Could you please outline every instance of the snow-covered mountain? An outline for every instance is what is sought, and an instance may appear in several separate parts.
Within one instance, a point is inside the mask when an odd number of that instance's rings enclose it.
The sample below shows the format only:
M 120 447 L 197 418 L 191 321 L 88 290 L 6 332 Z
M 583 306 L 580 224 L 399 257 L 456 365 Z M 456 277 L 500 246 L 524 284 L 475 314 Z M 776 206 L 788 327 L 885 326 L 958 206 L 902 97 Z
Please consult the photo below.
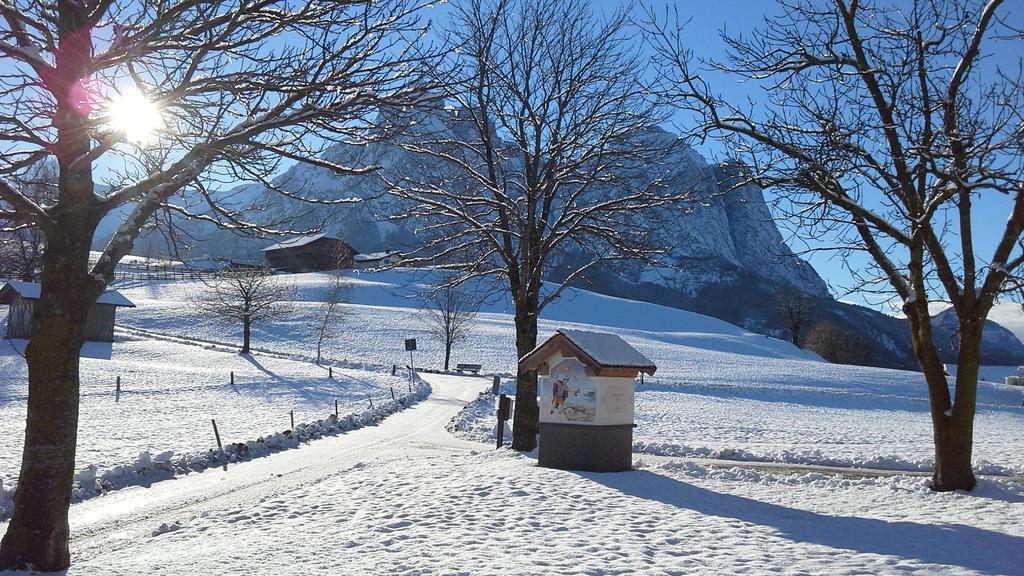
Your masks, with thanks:
M 754 273 L 770 284 L 791 285 L 814 297 L 829 297 L 826 284 L 807 263 L 792 254 L 775 225 L 759 188 L 750 185 L 728 190 L 736 181 L 735 170 L 710 164 L 676 136 L 654 126 L 642 137 L 663 140 L 673 151 L 659 162 L 670 172 L 663 178 L 691 194 L 692 200 L 674 214 L 671 225 L 662 230 L 664 245 L 675 247 L 666 260 L 668 267 L 635 269 L 628 279 L 634 282 L 648 282 L 694 296 L 707 286 L 745 282 L 747 273 Z M 416 222 L 392 223 L 386 220 L 403 209 L 395 199 L 385 196 L 385 183 L 413 173 L 437 173 L 438 167 L 388 141 L 363 144 L 337 144 L 324 153 L 324 159 L 342 166 L 380 166 L 373 175 L 339 175 L 329 169 L 308 164 L 297 163 L 274 180 L 274 186 L 318 199 L 361 198 L 366 201 L 352 205 L 310 207 L 296 204 L 257 185 L 244 186 L 232 192 L 232 198 L 249 197 L 272 210 L 275 215 L 290 211 L 297 219 L 296 227 L 324 225 L 326 231 L 347 241 L 360 252 L 408 248 L 417 246 Z M 414 132 L 403 137 L 412 139 L 420 130 L 429 131 L 433 138 L 465 138 L 465 127 L 455 110 L 446 110 L 419 116 Z M 263 246 L 252 245 L 253 254 Z M 224 245 L 218 238 L 211 245 Z

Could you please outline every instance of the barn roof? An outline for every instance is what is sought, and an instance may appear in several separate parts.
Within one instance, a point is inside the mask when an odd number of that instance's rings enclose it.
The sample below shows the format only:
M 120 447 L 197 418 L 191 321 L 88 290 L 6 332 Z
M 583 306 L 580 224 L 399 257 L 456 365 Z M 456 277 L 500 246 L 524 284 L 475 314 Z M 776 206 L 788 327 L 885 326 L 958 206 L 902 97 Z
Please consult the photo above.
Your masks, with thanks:
M 264 252 L 282 249 L 295 248 L 307 245 L 322 239 L 341 241 L 340 239 L 323 233 L 319 234 L 309 235 L 289 239 L 262 249 L 261 251 Z
M 568 329 L 558 329 L 555 334 L 520 360 L 520 367 L 528 369 L 535 369 L 551 354 L 557 351 L 571 354 L 594 369 L 609 368 L 623 368 L 634 369 L 653 375 L 656 369 L 654 363 L 618 336 L 614 334 Z
M 18 281 L 7 281 L 0 289 L 0 303 L 9 304 L 12 299 L 12 295 L 16 293 L 22 298 L 28 300 L 38 300 L 40 297 L 41 285 L 37 283 Z M 108 290 L 101 294 L 95 303 L 123 307 L 135 307 L 137 306 L 116 290 Z

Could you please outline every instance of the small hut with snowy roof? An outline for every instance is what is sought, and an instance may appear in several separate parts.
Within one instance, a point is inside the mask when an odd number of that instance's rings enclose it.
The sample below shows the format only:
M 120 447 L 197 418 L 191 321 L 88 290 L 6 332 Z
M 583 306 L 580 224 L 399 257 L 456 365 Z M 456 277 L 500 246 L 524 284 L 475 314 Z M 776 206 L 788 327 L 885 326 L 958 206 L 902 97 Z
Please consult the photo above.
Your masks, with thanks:
M 552 468 L 608 472 L 630 470 L 631 464 L 635 379 L 639 373 L 655 374 L 656 365 L 617 335 L 560 328 L 555 334 L 520 360 L 519 371 L 535 371 L 538 375 L 538 391 L 540 395 L 540 434 L 539 465 Z
M 40 299 L 41 285 L 37 283 L 10 281 L 0 287 L 0 303 L 9 305 L 5 338 L 30 338 L 32 334 L 32 322 L 35 303 Z M 88 313 L 85 329 L 85 339 L 91 341 L 113 342 L 116 307 L 136 307 L 133 303 L 116 290 L 109 290 L 102 293 L 90 309 Z

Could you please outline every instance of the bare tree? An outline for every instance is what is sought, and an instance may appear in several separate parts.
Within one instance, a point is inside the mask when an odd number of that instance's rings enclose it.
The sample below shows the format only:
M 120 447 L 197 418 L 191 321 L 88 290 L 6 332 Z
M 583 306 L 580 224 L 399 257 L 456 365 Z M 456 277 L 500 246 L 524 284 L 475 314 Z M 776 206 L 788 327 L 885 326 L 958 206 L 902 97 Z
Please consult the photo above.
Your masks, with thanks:
M 150 0 L 17 1 L 0 4 L 0 53 L 4 58 L 4 73 L 0 77 L 0 228 L 9 231 L 33 227 L 45 236 L 39 305 L 35 309 L 33 337 L 26 350 L 29 390 L 24 451 L 11 521 L 0 545 L 0 568 L 59 570 L 69 565 L 67 512 L 71 494 L 78 423 L 79 356 L 87 310 L 113 279 L 115 266 L 131 249 L 145 223 L 161 213 L 192 217 L 251 234 L 274 232 L 272 215 L 251 214 L 222 191 L 244 179 L 293 198 L 309 200 L 304 192 L 276 190 L 269 180 L 283 160 L 301 160 L 345 174 L 366 174 L 373 166 L 340 166 L 317 156 L 336 141 L 365 141 L 376 110 L 408 105 L 423 88 L 424 59 L 412 49 L 423 33 L 416 0 L 347 0 L 308 3 L 279 0 L 205 2 Z M 41 204 L 29 197 L 16 181 L 26 168 L 47 157 L 56 158 L 59 174 L 56 201 Z M 114 211 L 127 214 L 94 266 L 88 267 L 88 252 L 99 220 Z M 99 186 L 93 169 L 103 157 L 108 175 Z M 321 199 L 321 203 L 338 203 L 345 199 Z
M 214 279 L 208 282 L 206 288 L 195 295 L 192 304 L 197 311 L 211 316 L 226 325 L 236 325 L 241 322 L 243 329 L 243 340 L 240 354 L 250 354 L 251 328 L 252 323 L 268 322 L 288 315 L 292 309 L 291 305 L 295 292 L 293 287 L 283 282 L 267 268 L 239 267 L 225 269 Z
M 1013 6 L 1000 0 L 921 0 L 905 3 L 823 0 L 816 2 L 782 2 L 781 15 L 745 38 L 726 37 L 729 59 L 705 64 L 764 91 L 761 105 L 729 103 L 712 91 L 684 46 L 679 26 L 666 20 L 651 25 L 663 66 L 665 92 L 701 121 L 707 131 L 724 138 L 749 167 L 748 179 L 778 193 L 780 211 L 817 238 L 834 238 L 841 255 L 867 254 L 871 266 L 847 262 L 866 290 L 883 289 L 900 299 L 910 325 L 913 347 L 927 382 L 935 444 L 934 490 L 973 489 L 972 453 L 981 337 L 986 318 L 1003 283 L 1024 261 L 1019 244 L 1024 226 L 1024 163 L 1021 61 L 1023 35 L 1005 18 Z M 952 391 L 939 356 L 928 306 L 931 299 L 951 301 L 961 329 L 955 384 Z M 1004 220 L 976 210 L 976 200 L 994 195 L 1007 198 L 1009 207 Z M 998 238 L 991 253 L 982 254 L 975 246 L 975 228 L 980 219 Z M 996 53 L 1009 60 L 999 66 L 988 57 Z
M 452 131 L 400 140 L 407 150 L 424 159 L 419 174 L 392 184 L 391 193 L 412 205 L 401 217 L 419 219 L 423 248 L 405 258 L 406 265 L 431 264 L 462 272 L 451 280 L 456 284 L 473 277 L 492 276 L 502 279 L 515 306 L 516 353 L 520 358 L 536 346 L 538 315 L 565 287 L 591 270 L 614 262 L 655 259 L 661 252 L 652 244 L 654 209 L 677 201 L 683 194 L 666 186 L 657 159 L 680 144 L 675 138 L 648 128 L 662 119 L 664 111 L 644 87 L 645 59 L 639 52 L 630 21 L 624 10 L 603 18 L 594 15 L 583 0 L 469 0 L 454 7 L 449 26 L 448 59 L 439 70 Z M 529 451 L 536 446 L 538 411 L 535 373 L 519 373 L 512 447 Z M 574 253 L 576 263 L 561 286 L 545 289 L 543 279 L 559 255 Z
M 15 278 L 28 282 L 38 281 L 45 244 L 45 237 L 41 230 L 31 227 L 15 227 L 15 229 L 0 230 L 0 278 Z M 56 197 L 58 178 L 57 169 L 53 162 L 44 161 L 30 167 L 25 177 L 16 178 L 19 188 L 29 199 L 38 204 L 52 203 Z
M 818 322 L 807 331 L 807 335 L 804 339 L 804 347 L 819 354 L 824 359 L 836 364 L 864 364 L 867 360 L 864 353 L 866 347 L 864 337 L 857 333 L 843 329 L 830 322 Z
M 339 305 L 348 302 L 347 287 L 343 281 L 343 276 L 337 272 L 333 272 L 330 286 L 325 293 L 324 298 L 315 317 L 317 341 L 316 348 L 316 362 L 319 366 L 321 360 L 323 343 L 334 334 L 338 323 L 344 316 L 344 309 Z
M 801 291 L 795 288 L 782 288 L 776 295 L 772 304 L 772 310 L 777 314 L 784 324 L 792 343 L 797 346 L 801 346 L 801 339 L 803 328 L 809 324 L 813 317 L 815 306 L 814 300 Z
M 446 284 L 438 289 L 431 302 L 425 310 L 430 333 L 443 343 L 445 351 L 443 370 L 448 371 L 453 347 L 467 338 L 471 330 L 479 309 L 480 301 L 468 292 L 465 286 Z
M 46 239 L 37 231 L 32 229 L 21 229 L 0 234 L 0 278 L 15 278 L 23 281 L 30 282 L 37 281 Z

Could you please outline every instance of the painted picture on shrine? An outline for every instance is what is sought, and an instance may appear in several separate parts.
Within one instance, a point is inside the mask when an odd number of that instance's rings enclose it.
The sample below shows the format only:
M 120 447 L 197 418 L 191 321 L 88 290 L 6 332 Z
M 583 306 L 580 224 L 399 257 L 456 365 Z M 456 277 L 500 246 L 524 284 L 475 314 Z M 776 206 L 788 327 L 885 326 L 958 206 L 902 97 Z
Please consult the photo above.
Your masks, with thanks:
M 548 405 L 543 420 L 550 422 L 593 422 L 596 416 L 597 404 L 597 395 L 596 384 L 586 375 L 584 364 L 573 358 L 563 360 L 551 368 L 547 380 Z

